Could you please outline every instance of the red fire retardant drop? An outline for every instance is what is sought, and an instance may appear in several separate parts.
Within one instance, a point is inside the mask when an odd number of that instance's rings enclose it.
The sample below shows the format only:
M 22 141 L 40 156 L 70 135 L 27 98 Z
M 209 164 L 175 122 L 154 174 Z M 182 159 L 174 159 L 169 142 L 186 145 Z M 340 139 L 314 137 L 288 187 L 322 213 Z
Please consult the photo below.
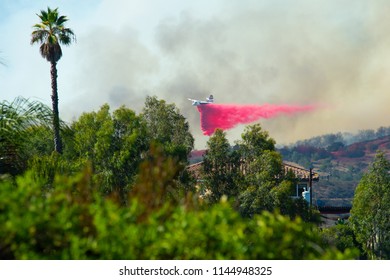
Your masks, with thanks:
M 315 109 L 315 106 L 309 105 L 304 106 L 292 105 L 274 105 L 270 104 L 258 105 L 240 105 L 218 104 L 204 104 L 196 107 L 200 113 L 201 128 L 204 135 L 212 135 L 217 128 L 224 130 L 227 130 L 232 128 L 239 124 L 248 124 L 263 118 L 270 118 L 275 117 L 281 114 L 291 114 L 308 111 Z

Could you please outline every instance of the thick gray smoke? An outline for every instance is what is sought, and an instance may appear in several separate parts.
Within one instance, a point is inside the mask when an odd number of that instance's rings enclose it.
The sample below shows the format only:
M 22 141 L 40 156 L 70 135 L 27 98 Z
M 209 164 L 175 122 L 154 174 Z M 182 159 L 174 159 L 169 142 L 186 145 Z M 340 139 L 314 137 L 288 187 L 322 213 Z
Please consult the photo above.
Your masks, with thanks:
M 107 101 L 114 107 L 124 104 L 137 110 L 141 108 L 147 95 L 154 95 L 175 103 L 189 120 L 198 148 L 202 148 L 208 139 L 200 130 L 198 113 L 186 98 L 203 98 L 213 93 L 217 103 L 256 104 L 260 105 L 264 103 L 301 105 L 314 104 L 323 106 L 320 110 L 291 117 L 282 117 L 261 122 L 263 126 L 281 144 L 324 133 L 355 130 L 389 125 L 390 85 L 390 39 L 387 28 L 390 24 L 390 5 L 385 1 L 286 1 L 270 1 L 241 1 L 228 4 L 227 1 L 220 1 L 220 9 L 206 17 L 200 15 L 194 10 L 186 10 L 160 21 L 153 29 L 154 35 L 146 41 L 135 25 L 117 30 L 96 28 L 89 31 L 79 41 L 79 71 L 74 86 L 78 93 L 75 102 L 87 110 L 94 109 Z M 230 140 L 238 139 L 244 127 L 239 127 L 227 133 Z

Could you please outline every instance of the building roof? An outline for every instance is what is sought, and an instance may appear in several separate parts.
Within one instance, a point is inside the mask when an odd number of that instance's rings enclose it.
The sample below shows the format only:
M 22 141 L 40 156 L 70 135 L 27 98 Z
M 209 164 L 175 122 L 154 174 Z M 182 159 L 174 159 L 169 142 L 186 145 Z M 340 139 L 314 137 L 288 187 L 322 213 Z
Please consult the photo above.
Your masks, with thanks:
M 193 174 L 196 179 L 201 179 L 201 170 L 203 163 L 203 161 L 187 166 L 187 170 L 191 173 Z
M 292 171 L 295 175 L 296 177 L 302 181 L 309 181 L 310 177 L 310 170 L 306 169 L 303 167 L 291 162 L 285 162 L 284 160 L 283 165 L 285 172 Z M 315 181 L 319 181 L 319 174 L 313 171 L 312 172 L 312 180 Z
M 308 182 L 310 178 L 310 170 L 308 170 L 303 167 L 291 162 L 283 162 L 283 167 L 286 173 L 291 170 L 299 180 L 303 182 Z M 203 163 L 203 161 L 194 164 L 192 164 L 187 167 L 188 171 L 192 173 L 196 179 L 201 179 L 201 170 Z M 312 171 L 312 180 L 315 181 L 319 181 L 319 174 L 315 172 Z

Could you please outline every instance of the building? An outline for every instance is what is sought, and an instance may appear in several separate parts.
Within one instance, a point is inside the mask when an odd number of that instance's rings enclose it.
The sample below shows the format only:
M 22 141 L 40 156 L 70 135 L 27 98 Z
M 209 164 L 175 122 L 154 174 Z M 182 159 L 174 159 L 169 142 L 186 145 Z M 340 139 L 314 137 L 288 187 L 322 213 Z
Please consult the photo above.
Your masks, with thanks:
M 311 205 L 312 199 L 310 191 L 313 186 L 313 183 L 319 181 L 319 174 L 310 170 L 306 169 L 303 167 L 291 162 L 283 162 L 283 166 L 285 173 L 291 172 L 295 175 L 298 180 L 296 187 L 295 192 L 292 196 L 294 198 L 304 197 Z M 196 163 L 192 164 L 187 167 L 189 172 L 192 173 L 198 182 L 202 182 L 201 172 L 203 161 Z M 311 176 L 310 174 L 311 171 Z
M 297 198 L 303 196 L 311 205 L 312 203 L 312 198 L 310 190 L 312 189 L 313 185 L 314 182 L 318 182 L 319 180 L 319 174 L 310 170 L 306 169 L 303 167 L 291 162 L 288 162 L 284 161 L 283 163 L 283 167 L 286 173 L 290 171 L 294 173 L 298 180 L 296 187 L 296 191 L 294 195 L 292 196 Z

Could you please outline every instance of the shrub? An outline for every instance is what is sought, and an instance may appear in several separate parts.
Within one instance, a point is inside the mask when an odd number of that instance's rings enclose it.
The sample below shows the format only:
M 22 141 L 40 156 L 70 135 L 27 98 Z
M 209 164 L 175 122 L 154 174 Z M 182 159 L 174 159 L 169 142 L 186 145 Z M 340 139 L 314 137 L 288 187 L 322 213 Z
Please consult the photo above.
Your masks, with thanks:
M 123 206 L 112 198 L 103 198 L 92 183 L 91 170 L 87 169 L 74 177 L 57 176 L 54 181 L 54 188 L 48 191 L 41 182 L 29 173 L 22 177 L 17 178 L 16 182 L 4 179 L 0 184 L 0 258 L 5 259 L 339 259 L 355 257 L 350 251 L 341 252 L 334 248 L 324 246 L 316 229 L 304 223 L 298 218 L 294 221 L 277 213 L 273 214 L 266 212 L 251 219 L 244 219 L 226 202 L 222 201 L 208 208 L 197 206 L 188 207 L 188 203 L 167 201 L 153 211 L 148 211 L 148 205 L 142 205 L 142 198 L 135 196 L 131 198 L 127 206 Z

